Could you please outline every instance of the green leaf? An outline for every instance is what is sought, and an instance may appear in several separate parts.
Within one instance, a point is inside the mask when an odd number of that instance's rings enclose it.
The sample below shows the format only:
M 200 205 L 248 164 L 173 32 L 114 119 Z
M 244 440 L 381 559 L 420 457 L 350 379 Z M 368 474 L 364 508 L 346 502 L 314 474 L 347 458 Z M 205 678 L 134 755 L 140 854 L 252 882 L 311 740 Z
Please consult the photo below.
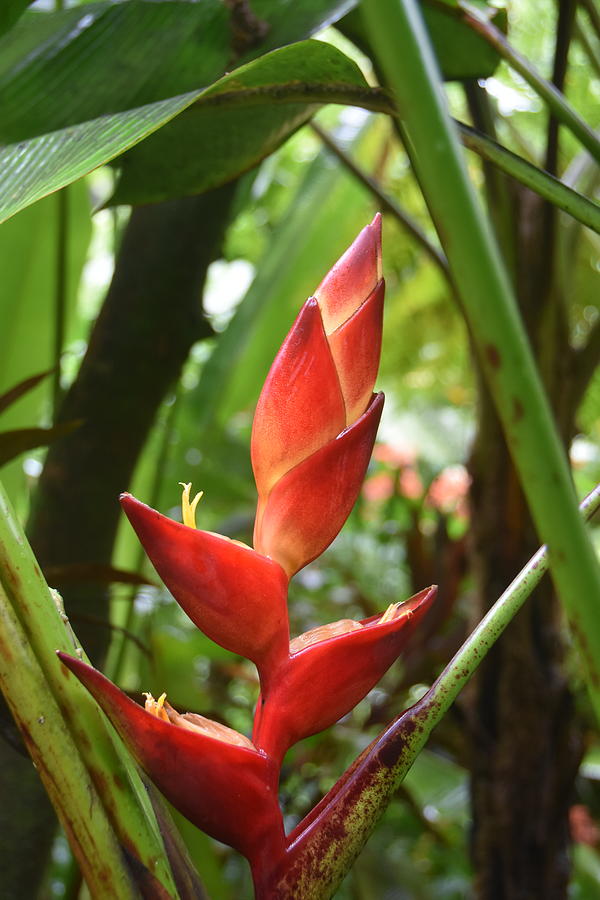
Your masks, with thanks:
M 220 76 L 230 59 L 228 16 L 225 5 L 216 0 L 206 0 L 202 3 L 166 2 L 149 3 L 132 0 L 126 3 L 99 2 L 54 13 L 28 13 L 0 43 L 0 140 L 12 143 L 115 113 L 140 107 L 202 88 Z
M 430 36 L 438 63 L 445 80 L 463 80 L 469 78 L 485 78 L 493 75 L 500 62 L 500 57 L 497 51 L 492 47 L 478 34 L 459 20 L 452 16 L 452 7 L 457 6 L 455 2 L 447 4 L 451 9 L 447 12 L 434 3 L 424 2 L 422 6 L 423 17 Z M 506 30 L 507 20 L 506 10 L 481 4 L 482 8 L 489 16 L 489 20 L 502 30 Z
M 204 92 L 185 114 L 155 135 L 135 148 L 123 158 L 121 177 L 110 204 L 158 202 L 167 198 L 201 192 L 224 183 L 253 167 L 274 150 L 312 115 L 322 102 L 369 103 L 372 97 L 369 87 L 355 63 L 331 45 L 312 40 L 296 43 L 272 52 L 222 78 Z
M 441 3 L 430 0 L 424 0 L 420 5 L 423 16 L 443 78 L 448 81 L 472 78 L 487 78 L 494 73 L 500 61 L 500 54 L 487 43 L 484 39 L 451 13 L 457 9 L 457 0 L 445 0 Z M 372 57 L 372 51 L 365 29 L 362 10 L 360 8 L 347 15 L 339 25 L 340 30 L 362 50 Z M 505 29 L 507 21 L 506 10 L 478 4 L 485 11 L 489 13 L 490 18 L 498 28 Z
M 7 31 L 19 17 L 26 8 L 34 0 L 4 0 L 0 6 L 0 35 Z
M 49 370 L 54 364 L 54 308 L 57 256 L 59 198 L 51 197 L 41 201 L 0 226 L 0 270 L 2 274 L 2 289 L 0 293 L 0 334 L 2 338 L 2 352 L 0 356 L 0 394 L 9 391 L 29 377 L 33 371 Z M 75 300 L 91 234 L 90 202 L 86 185 L 82 182 L 68 189 L 66 294 L 66 345 L 83 336 L 76 325 Z M 15 403 L 3 410 L 1 422 L 1 430 L 11 430 L 49 423 L 46 418 L 49 410 L 50 380 L 42 380 Z M 20 462 L 15 461 L 2 469 L 3 483 L 20 514 L 25 515 L 30 485 Z
M 225 71 L 258 55 L 309 35 L 346 12 L 353 4 L 352 0 L 313 0 L 299 4 L 292 0 L 264 0 L 252 3 L 253 14 L 243 18 L 220 0 L 196 2 L 143 2 L 131 0 L 125 3 L 97 2 L 54 13 L 29 12 L 0 42 L 0 140 L 10 143 L 203 88 L 218 79 Z
M 124 112 L 106 116 L 29 140 L 7 146 L 0 150 L 0 223 L 43 197 L 67 185 L 112 159 L 151 133 L 191 104 L 198 94 L 193 92 Z
M 29 13 L 0 42 L 0 139 L 9 144 L 0 150 L 0 221 L 123 153 L 182 111 L 200 94 L 190 87 L 200 89 L 218 77 L 236 58 L 230 43 L 230 24 L 221 0 L 198 3 L 169 2 L 145 3 L 134 0 L 124 4 L 94 3 L 53 14 Z M 354 0 L 312 0 L 298 8 L 292 0 L 264 0 L 254 5 L 257 17 L 270 19 L 267 39 L 247 50 L 243 61 L 263 50 L 303 37 L 346 12 Z

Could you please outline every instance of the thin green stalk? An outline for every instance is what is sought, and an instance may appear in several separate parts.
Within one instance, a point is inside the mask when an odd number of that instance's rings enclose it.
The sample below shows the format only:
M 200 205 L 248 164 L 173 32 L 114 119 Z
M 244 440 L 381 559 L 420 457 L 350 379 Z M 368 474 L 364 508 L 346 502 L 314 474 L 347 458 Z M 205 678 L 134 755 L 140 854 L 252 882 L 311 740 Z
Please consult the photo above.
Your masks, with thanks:
M 427 34 L 414 0 L 365 0 L 364 8 L 374 47 L 395 94 L 400 118 L 408 140 L 407 149 L 446 254 L 481 364 L 489 385 L 538 533 L 548 546 L 553 577 L 568 614 L 580 651 L 592 701 L 600 719 L 600 568 L 576 506 L 568 464 L 556 430 L 509 283 L 490 230 L 465 169 L 463 158 L 446 106 L 442 85 Z
M 550 563 L 547 547 L 543 545 L 519 573 L 472 632 L 419 703 L 420 707 L 428 710 L 426 721 L 430 730 L 437 724 L 475 672 L 484 657 L 512 620 L 549 568 Z M 580 504 L 579 508 L 584 520 L 590 520 L 600 507 L 600 485 L 597 485 Z
M 596 0 L 580 0 L 580 4 L 586 11 L 589 17 L 592 26 L 596 34 L 596 36 L 600 41 L 600 12 L 596 5 Z
M 95 898 L 134 900 L 136 895 L 115 833 L 80 754 L 78 746 L 63 719 L 54 697 L 50 691 L 44 673 L 33 652 L 12 604 L 5 591 L 0 584 L 0 685 L 42 780 L 68 837 L 91 894 Z
M 444 256 L 436 246 L 432 244 L 425 233 L 416 222 L 401 209 L 394 199 L 385 193 L 377 182 L 363 170 L 339 144 L 332 138 L 330 134 L 313 121 L 310 126 L 323 143 L 353 176 L 365 186 L 376 199 L 383 211 L 389 212 L 409 234 L 441 271 L 445 279 L 449 279 L 449 274 L 447 262 Z
M 547 549 L 543 546 L 521 571 L 468 638 L 432 686 L 420 700 L 393 721 L 365 750 L 327 795 L 290 836 L 289 853 L 292 864 L 283 871 L 273 873 L 273 895 L 288 900 L 300 896 L 305 900 L 321 900 L 332 895 L 348 871 L 418 755 L 425 745 L 433 729 L 440 721 L 495 642 L 522 606 L 550 566 Z M 600 485 L 585 498 L 580 507 L 584 517 L 590 519 L 600 507 Z
M 158 499 L 171 446 L 176 417 L 179 407 L 181 391 L 178 386 L 174 401 L 169 408 L 164 421 L 157 459 L 147 502 L 154 509 L 158 503 Z M 127 654 L 127 644 L 136 628 L 135 597 L 139 588 L 132 586 L 127 600 L 128 606 L 125 622 L 121 630 L 121 635 L 117 650 L 111 650 L 105 669 L 105 674 L 118 684 L 121 677 Z M 137 546 L 133 571 L 140 572 L 147 556 L 140 542 Z
M 57 649 L 73 654 L 80 651 L 57 596 L 51 594 L 3 489 L 0 484 L 0 585 L 5 593 L 23 632 L 23 642 L 27 644 L 45 680 L 47 690 L 58 704 L 107 810 L 119 839 L 163 887 L 166 897 L 176 897 L 177 893 L 156 820 L 144 786 L 130 756 L 107 721 L 99 715 L 97 706 L 85 688 L 61 665 L 56 656 Z M 72 763 L 69 754 L 62 757 L 62 766 L 67 770 Z M 16 667 L 11 669 L 12 680 L 16 682 L 21 677 Z
M 514 70 L 520 74 L 523 78 L 545 102 L 558 121 L 570 130 L 573 134 L 598 162 L 600 162 L 600 141 L 594 132 L 566 100 L 564 95 L 538 73 L 528 60 L 512 47 L 505 35 L 476 8 L 459 0 L 458 7 L 450 9 L 445 3 L 444 9 L 458 15 L 462 20 L 485 39 Z
M 600 77 L 600 55 L 596 47 L 588 37 L 585 26 L 582 22 L 582 18 L 579 14 L 575 23 L 575 37 L 580 44 L 586 56 L 591 67 L 595 70 L 596 78 Z
M 523 184 L 558 208 L 564 211 L 596 232 L 600 234 L 600 207 L 556 178 L 462 122 L 456 122 L 463 145 L 475 152 L 482 158 L 492 163 L 499 169 Z
M 54 298 L 54 328 L 53 351 L 54 364 L 53 371 L 53 423 L 56 424 L 58 410 L 62 396 L 61 377 L 61 360 L 65 339 L 67 292 L 68 229 L 69 225 L 68 196 L 68 189 L 64 188 L 56 194 L 56 223 L 57 227 L 56 236 L 55 273 Z

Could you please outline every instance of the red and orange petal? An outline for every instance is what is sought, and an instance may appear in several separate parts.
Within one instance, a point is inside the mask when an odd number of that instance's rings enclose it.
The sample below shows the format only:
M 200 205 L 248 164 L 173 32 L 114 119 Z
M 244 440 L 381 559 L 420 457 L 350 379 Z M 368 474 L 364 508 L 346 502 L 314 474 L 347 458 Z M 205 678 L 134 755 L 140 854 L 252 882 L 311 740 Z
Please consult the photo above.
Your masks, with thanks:
M 350 425 L 364 412 L 371 398 L 380 360 L 383 318 L 383 306 L 385 287 L 383 279 L 354 314 L 327 337 L 337 371 L 346 410 L 346 424 Z
M 381 254 L 381 217 L 378 212 L 370 224 L 365 227 L 346 251 L 325 277 L 315 292 L 320 307 L 326 334 L 330 334 L 349 318 L 375 289 L 382 277 Z
M 272 846 L 274 854 L 282 851 L 284 836 L 277 795 L 278 772 L 274 763 L 262 752 L 235 745 L 164 721 L 144 709 L 129 698 L 98 671 L 78 659 L 59 652 L 60 659 L 90 691 L 138 762 L 160 790 L 183 815 L 209 835 L 233 847 L 251 860 L 261 856 L 265 845 Z
M 278 563 L 261 555 L 250 548 L 221 536 L 182 525 L 162 515 L 127 493 L 120 498 L 123 508 L 157 572 L 178 603 L 198 628 L 222 647 L 255 661 L 260 671 L 267 669 L 288 652 L 289 632 L 287 609 L 288 578 Z
M 282 475 L 344 429 L 346 424 L 344 403 L 336 370 L 325 334 L 317 301 L 312 297 L 306 302 L 273 362 L 260 396 L 254 417 L 251 445 L 252 464 L 259 494 L 265 496 Z
M 254 545 L 258 552 L 277 561 L 290 576 L 321 554 L 337 535 L 346 520 L 359 494 L 369 461 L 384 402 L 383 393 L 374 396 L 366 412 L 351 426 L 284 475 L 273 488 L 266 501 L 260 499 L 254 538 Z
M 298 741 L 328 727 L 350 711 L 375 685 L 404 648 L 433 602 L 438 588 L 430 587 L 405 602 L 391 620 L 381 623 L 382 616 L 374 616 L 361 622 L 362 627 L 314 643 L 291 655 L 272 681 L 258 705 L 252 742 L 277 760 L 281 760 L 288 748 Z

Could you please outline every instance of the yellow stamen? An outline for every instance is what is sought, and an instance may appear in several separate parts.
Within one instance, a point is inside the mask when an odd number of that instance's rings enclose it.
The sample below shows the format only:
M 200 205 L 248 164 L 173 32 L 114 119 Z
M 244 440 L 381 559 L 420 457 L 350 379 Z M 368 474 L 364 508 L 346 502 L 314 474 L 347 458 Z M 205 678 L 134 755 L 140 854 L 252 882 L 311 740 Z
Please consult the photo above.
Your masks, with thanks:
M 401 607 L 404 605 L 403 602 L 392 603 L 383 614 L 377 624 L 383 624 L 393 620 L 399 618 L 398 613 Z M 402 614 L 408 617 L 412 616 L 413 613 L 411 609 L 408 609 Z
M 202 491 L 198 492 L 191 502 L 190 499 L 191 483 L 182 483 L 178 483 L 183 487 L 182 498 L 182 513 L 184 526 L 185 525 L 192 528 L 196 528 L 196 520 L 195 516 L 196 512 L 196 508 L 203 495 Z
M 198 714 L 192 713 L 179 714 L 166 700 L 166 693 L 162 694 L 156 701 L 150 693 L 143 693 L 146 699 L 145 704 L 146 711 L 160 719 L 179 727 L 199 733 L 230 744 L 255 750 L 254 746 L 250 740 L 243 735 L 226 726 L 208 719 Z
M 166 693 L 163 693 L 156 701 L 153 697 L 151 693 L 146 692 L 144 695 L 146 699 L 145 702 L 145 710 L 163 721 L 169 721 L 167 711 L 164 707 L 166 697 Z

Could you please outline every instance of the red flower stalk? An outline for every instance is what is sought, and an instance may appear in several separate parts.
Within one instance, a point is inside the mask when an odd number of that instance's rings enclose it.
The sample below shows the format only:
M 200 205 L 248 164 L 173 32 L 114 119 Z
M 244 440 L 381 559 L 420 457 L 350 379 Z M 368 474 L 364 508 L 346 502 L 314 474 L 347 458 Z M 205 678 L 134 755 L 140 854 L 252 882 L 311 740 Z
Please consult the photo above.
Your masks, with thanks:
M 399 654 L 435 598 L 435 587 L 423 591 L 404 604 L 394 604 L 384 613 L 358 622 L 344 620 L 314 629 L 290 642 L 286 601 L 289 577 L 324 551 L 339 532 L 358 495 L 370 457 L 383 405 L 383 394 L 372 394 L 380 352 L 384 284 L 381 276 L 380 217 L 375 216 L 305 304 L 272 365 L 259 400 L 253 426 L 251 453 L 258 493 L 254 548 L 195 527 L 195 501 L 189 502 L 190 484 L 183 487 L 183 525 L 172 521 L 125 493 L 121 498 L 123 508 L 162 580 L 194 623 L 219 645 L 256 662 L 262 688 L 255 716 L 252 740 L 195 714 L 179 715 L 165 700 L 148 697 L 145 709 L 134 703 L 92 667 L 60 653 L 61 659 L 92 693 L 150 777 L 180 811 L 210 835 L 235 847 L 250 860 L 258 896 L 270 897 L 269 878 L 290 863 L 277 797 L 278 771 L 285 751 L 295 742 L 333 724 L 367 694 Z

